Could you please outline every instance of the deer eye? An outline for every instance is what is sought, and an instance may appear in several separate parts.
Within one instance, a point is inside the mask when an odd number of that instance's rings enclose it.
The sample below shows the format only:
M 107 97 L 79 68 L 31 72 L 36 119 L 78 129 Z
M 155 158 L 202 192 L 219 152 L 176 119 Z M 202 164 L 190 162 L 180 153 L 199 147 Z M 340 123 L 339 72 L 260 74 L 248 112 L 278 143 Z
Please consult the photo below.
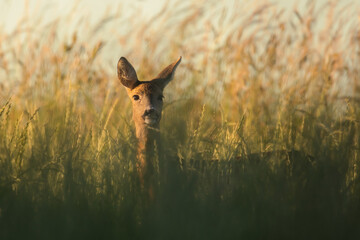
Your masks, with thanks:
M 159 101 L 163 101 L 164 97 L 163 95 L 160 95 L 158 98 Z
M 140 96 L 139 98 L 139 95 L 133 95 L 132 97 L 135 101 L 139 100 Z

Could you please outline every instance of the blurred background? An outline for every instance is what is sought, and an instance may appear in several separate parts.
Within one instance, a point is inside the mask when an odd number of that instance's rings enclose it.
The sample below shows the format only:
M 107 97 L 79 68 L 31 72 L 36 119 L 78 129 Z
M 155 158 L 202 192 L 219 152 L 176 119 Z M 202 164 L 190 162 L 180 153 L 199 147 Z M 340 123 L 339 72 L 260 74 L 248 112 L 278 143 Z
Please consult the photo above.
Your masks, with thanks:
M 221 33 L 229 31 L 244 18 L 252 14 L 253 10 L 262 6 L 267 6 L 271 11 L 280 13 L 286 17 L 293 14 L 294 10 L 303 11 L 311 4 L 316 10 L 316 25 L 320 25 L 317 29 L 321 29 L 322 24 L 326 24 L 326 14 L 321 13 L 336 5 L 338 11 L 346 12 L 346 21 L 342 21 L 343 27 L 348 27 L 359 22 L 359 17 L 357 13 L 360 6 L 359 2 L 354 0 L 332 1 L 327 0 L 309 1 L 283 0 L 236 1 L 230 0 L 219 3 L 215 1 L 178 1 L 174 0 L 164 1 L 158 0 L 154 1 L 146 0 L 122 0 L 118 1 L 106 0 L 100 2 L 94 0 L 84 1 L 80 0 L 74 1 L 67 0 L 63 1 L 51 0 L 47 1 L 41 0 L 22 0 L 18 1 L 2 0 L 0 12 L 1 16 L 1 31 L 10 35 L 20 31 L 28 31 L 38 35 L 46 27 L 56 24 L 58 35 L 65 39 L 71 37 L 75 33 L 79 31 L 86 35 L 78 34 L 90 43 L 106 37 L 105 53 L 100 53 L 101 57 L 109 60 L 116 61 L 116 56 L 111 57 L 111 53 L 125 54 L 127 50 L 122 49 L 121 38 L 132 38 L 128 35 L 139 34 L 139 25 L 143 24 L 145 28 L 149 28 L 155 31 L 156 26 L 158 31 L 163 31 L 164 42 L 175 42 L 181 39 L 172 38 L 171 32 L 175 25 L 181 24 L 175 20 L 191 15 L 195 11 L 201 10 L 202 19 L 197 18 L 195 22 L 189 19 L 189 28 L 197 28 L 199 23 L 203 25 L 202 31 L 197 30 L 198 34 L 208 33 L 212 31 L 207 24 L 211 23 L 213 28 L 222 28 Z M 151 35 L 144 30 L 138 41 L 143 41 L 146 45 L 146 39 Z M 165 16 L 167 24 L 163 24 Z M 218 18 L 223 18 L 221 24 Z M 168 24 L 174 24 L 171 28 Z M 233 20 L 236 15 L 236 21 Z

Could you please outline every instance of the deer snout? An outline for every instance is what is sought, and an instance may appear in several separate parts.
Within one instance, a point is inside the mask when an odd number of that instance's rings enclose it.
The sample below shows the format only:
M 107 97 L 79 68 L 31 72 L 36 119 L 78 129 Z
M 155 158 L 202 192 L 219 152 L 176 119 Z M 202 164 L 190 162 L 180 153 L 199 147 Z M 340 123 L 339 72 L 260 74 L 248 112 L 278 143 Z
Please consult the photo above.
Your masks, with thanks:
M 143 117 L 145 118 L 146 117 L 154 118 L 158 118 L 159 116 L 158 110 L 157 112 L 155 108 L 152 108 L 150 109 L 145 110 Z
M 144 122 L 149 125 L 151 125 L 156 124 L 159 120 L 159 114 L 157 110 L 155 108 L 151 107 L 147 109 L 146 109 L 143 115 Z
M 153 107 L 149 107 L 151 108 L 146 109 L 144 113 L 143 118 L 145 121 L 145 123 L 152 124 L 156 123 L 159 119 L 159 115 L 158 111 Z
M 151 107 L 151 108 L 145 110 L 144 116 L 149 116 L 154 114 L 155 112 L 156 114 L 155 108 Z

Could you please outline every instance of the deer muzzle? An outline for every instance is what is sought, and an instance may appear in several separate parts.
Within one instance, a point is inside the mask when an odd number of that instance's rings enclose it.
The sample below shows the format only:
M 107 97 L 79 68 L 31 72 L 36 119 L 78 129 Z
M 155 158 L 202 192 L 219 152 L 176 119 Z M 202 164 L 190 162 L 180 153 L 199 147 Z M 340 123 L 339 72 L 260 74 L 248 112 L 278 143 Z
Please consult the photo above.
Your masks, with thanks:
M 156 110 L 152 108 L 153 109 L 146 110 L 144 114 L 143 115 L 143 119 L 145 124 L 152 126 L 158 123 L 159 121 L 160 115 Z

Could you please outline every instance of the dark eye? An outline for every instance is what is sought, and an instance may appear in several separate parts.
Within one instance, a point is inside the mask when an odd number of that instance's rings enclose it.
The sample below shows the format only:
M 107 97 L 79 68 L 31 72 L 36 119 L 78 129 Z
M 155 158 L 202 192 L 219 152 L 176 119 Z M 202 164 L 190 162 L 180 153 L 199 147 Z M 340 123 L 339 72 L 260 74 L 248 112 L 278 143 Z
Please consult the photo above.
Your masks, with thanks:
M 132 97 L 135 101 L 139 100 L 139 95 L 133 95 Z
M 160 95 L 158 98 L 159 101 L 163 101 L 164 96 Z

